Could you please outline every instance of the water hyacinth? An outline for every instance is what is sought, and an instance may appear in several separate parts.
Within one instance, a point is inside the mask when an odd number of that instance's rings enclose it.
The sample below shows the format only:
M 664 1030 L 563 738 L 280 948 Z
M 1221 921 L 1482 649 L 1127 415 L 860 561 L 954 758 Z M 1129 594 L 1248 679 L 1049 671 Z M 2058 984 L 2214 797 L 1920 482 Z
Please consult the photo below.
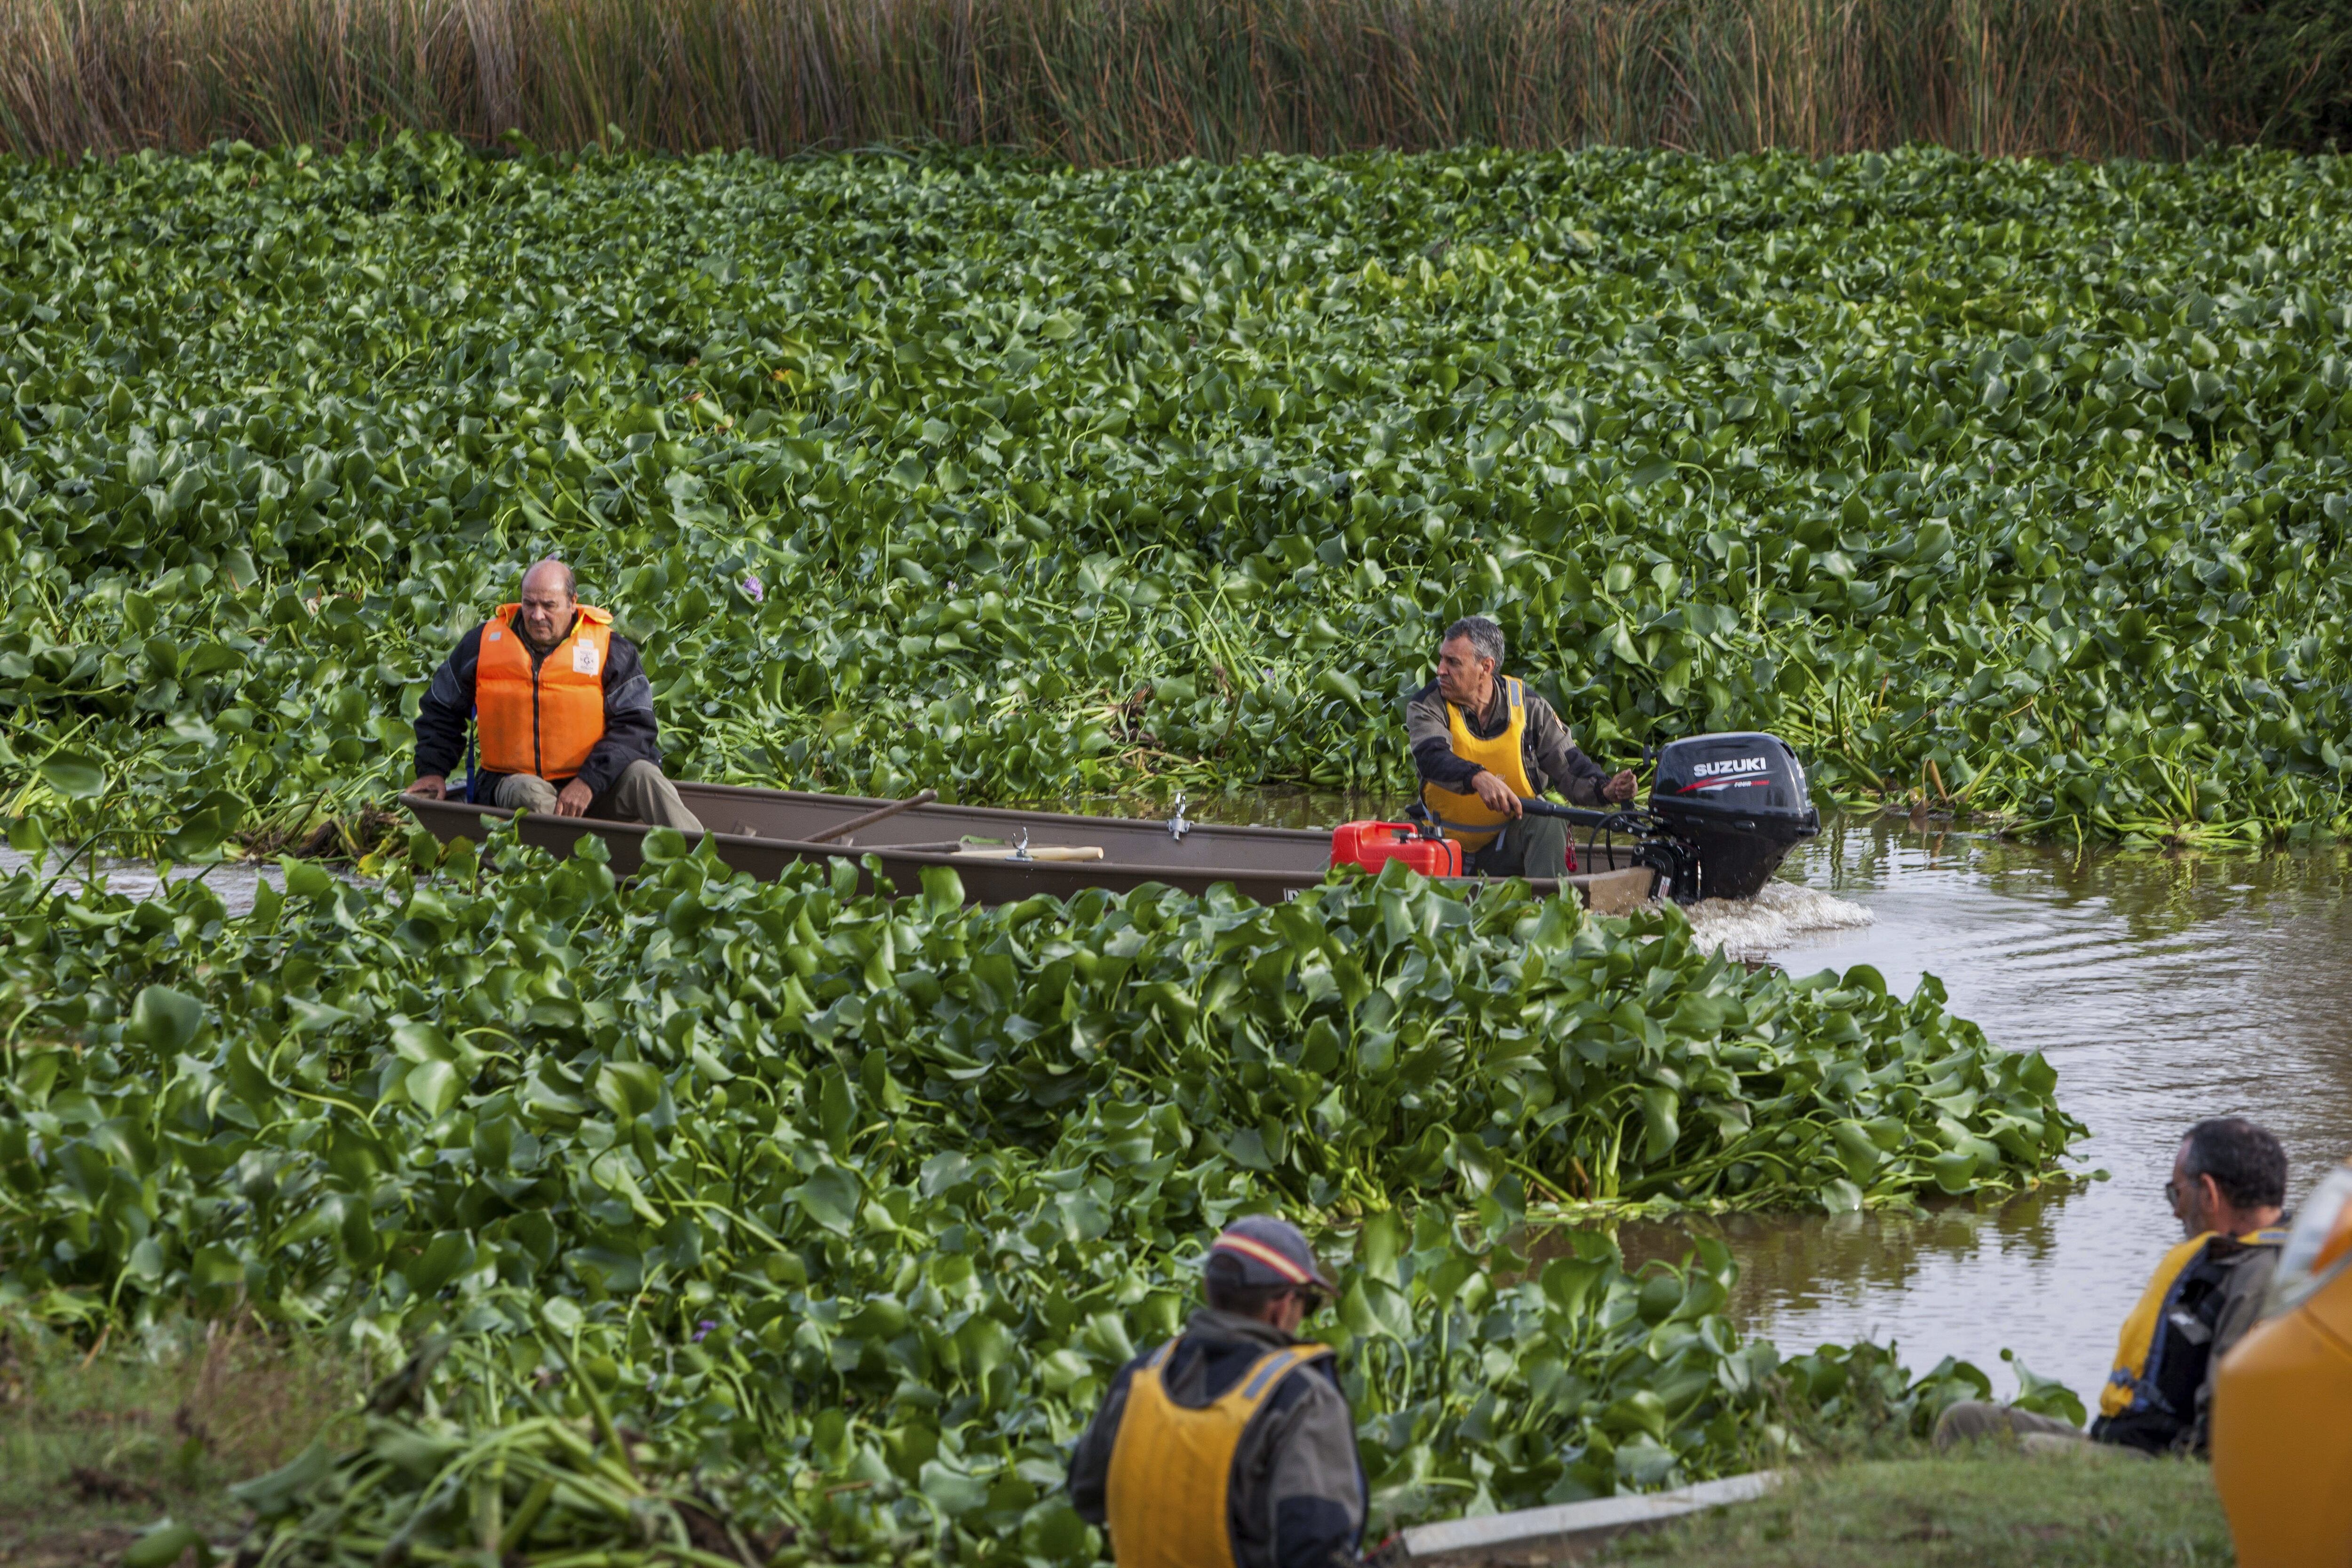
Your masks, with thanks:
M 1790 1451 L 1786 1410 L 1824 1408 L 1846 1373 L 1792 1372 L 1725 1322 L 1728 1257 L 1630 1274 L 1605 1235 L 1581 1231 L 1529 1257 L 1530 1216 L 1546 1195 L 1843 1205 L 2037 1181 L 2079 1129 L 2054 1108 L 2047 1064 L 1994 1051 L 1927 987 L 1899 1002 L 1867 971 L 1799 980 L 1695 952 L 1675 911 L 1607 923 L 1505 885 L 1472 900 L 1406 876 L 1338 880 L 1276 909 L 1154 889 L 976 910 L 945 874 L 898 899 L 856 896 L 852 865 L 758 885 L 661 835 L 646 875 L 617 886 L 591 838 L 562 863 L 500 840 L 362 888 L 299 862 L 240 919 L 193 880 L 148 903 L 0 882 L 14 944 L 0 955 L 0 1004 L 16 1018 L 0 1131 L 0 1300 L 82 1331 L 188 1310 L 233 1311 L 422 1356 L 350 1456 L 312 1455 L 249 1490 L 271 1563 L 346 1563 L 410 1542 L 503 1542 L 528 1560 L 680 1538 L 739 1562 L 728 1527 L 816 1559 L 891 1546 L 971 1561 L 1086 1562 L 1098 1544 L 1058 1498 L 1059 1455 L 1118 1363 L 1182 1320 L 1204 1237 L 1235 1214 L 1276 1207 L 1306 1218 L 1350 1267 L 1328 1334 L 1344 1346 L 1382 1518 L 1581 1496 L 1732 1470 Z M 1916 1384 L 1859 1351 L 1887 1399 L 1919 1416 L 1983 1380 L 1950 1367 Z
M 433 668 L 540 552 L 562 551 L 648 658 L 673 772 L 716 780 L 982 800 L 1286 783 L 1392 791 L 1408 781 L 1399 697 L 1425 680 L 1435 628 L 1471 610 L 1498 615 L 1523 671 L 1606 760 L 1701 729 L 1771 729 L 1797 744 L 1825 795 L 1977 811 L 2020 829 L 2195 843 L 2337 830 L 2352 663 L 2340 554 L 2352 366 L 2346 165 L 2249 153 L 2179 166 L 1997 163 L 1923 150 L 1837 160 L 1486 152 L 1087 173 L 995 157 L 478 159 L 454 142 L 405 140 L 328 159 L 225 146 L 202 157 L 17 168 L 0 216 L 0 813 L 133 850 L 202 857 L 234 837 L 271 844 L 383 802 L 407 777 L 408 717 Z

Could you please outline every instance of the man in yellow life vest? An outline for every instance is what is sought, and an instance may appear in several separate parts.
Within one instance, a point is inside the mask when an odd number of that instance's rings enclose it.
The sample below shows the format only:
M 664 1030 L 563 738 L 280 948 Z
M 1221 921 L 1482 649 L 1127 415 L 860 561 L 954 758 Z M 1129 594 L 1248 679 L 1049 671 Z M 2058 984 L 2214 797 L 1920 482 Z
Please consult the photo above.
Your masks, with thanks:
M 562 562 L 550 558 L 535 563 L 523 576 L 520 603 L 501 605 L 483 626 L 469 631 L 436 672 L 415 718 L 415 778 L 408 792 L 437 799 L 448 793 L 446 775 L 463 759 L 469 717 L 478 734 L 481 765 L 475 776 L 475 795 L 485 804 L 541 814 L 643 822 L 699 835 L 703 827 L 662 773 L 651 687 L 634 645 L 612 630 L 612 616 L 603 609 L 577 605 L 573 574 Z
M 2099 1400 L 2100 1413 L 2087 1433 L 2049 1417 L 1979 1402 L 1957 1404 L 1940 1417 L 1933 1440 L 1937 1447 L 2008 1430 L 2031 1445 L 2090 1440 L 2146 1452 L 2207 1452 L 2215 1368 L 2258 1320 L 2286 1234 L 2281 1226 L 2288 1169 L 2286 1153 L 2273 1133 L 2242 1119 L 2222 1118 L 2195 1123 L 2179 1145 L 2166 1194 L 2188 1238 L 2168 1250 L 2121 1331 L 2116 1362 Z
M 1422 783 L 1422 801 L 1446 835 L 1463 844 L 1466 871 L 1491 876 L 1558 877 L 1565 868 L 1569 825 L 1558 819 L 1526 815 L 1522 804 L 1556 789 L 1575 805 L 1593 806 L 1633 800 L 1636 782 L 1630 769 L 1610 776 L 1576 746 L 1570 732 L 1545 700 L 1499 670 L 1506 652 L 1503 632 L 1492 619 L 1471 616 L 1451 624 L 1441 640 L 1435 679 L 1407 700 L 1407 732 Z
M 1107 1527 L 1117 1568 L 1358 1568 L 1368 1496 L 1351 1416 L 1329 1348 L 1295 1338 L 1299 1324 L 1337 1288 L 1299 1230 L 1276 1217 L 1253 1216 L 1237 1220 L 1213 1244 L 1203 1272 L 1208 1307 L 1192 1314 L 1181 1336 L 1132 1360 L 1118 1373 L 1074 1453 L 1067 1481 L 1074 1508 L 1087 1521 Z

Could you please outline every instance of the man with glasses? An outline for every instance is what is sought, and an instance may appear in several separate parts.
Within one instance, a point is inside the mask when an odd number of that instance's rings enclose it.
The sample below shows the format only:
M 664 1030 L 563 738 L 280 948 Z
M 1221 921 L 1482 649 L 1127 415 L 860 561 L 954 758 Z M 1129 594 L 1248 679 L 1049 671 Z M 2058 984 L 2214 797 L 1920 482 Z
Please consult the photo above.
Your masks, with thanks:
M 1940 1418 L 1933 1440 L 1940 1449 L 1965 1439 L 2011 1432 L 2028 1447 L 2087 1439 L 2152 1454 L 2178 1451 L 2204 1454 L 2208 1445 L 2214 1368 L 2258 1319 L 2286 1233 L 2281 1228 L 2288 1165 L 2284 1148 L 2271 1132 L 2241 1118 L 2221 1118 L 2197 1122 L 2180 1143 L 2165 1193 L 2187 1238 L 2168 1251 L 2123 1327 L 2115 1367 L 2100 1396 L 2100 1413 L 2086 1434 L 2061 1421 L 1979 1401 L 1955 1405 Z
M 1301 1232 L 1278 1217 L 1253 1216 L 1237 1220 L 1213 1243 L 1204 1268 L 1206 1307 L 1192 1314 L 1181 1336 L 1134 1359 L 1118 1373 L 1072 1457 L 1068 1484 L 1075 1510 L 1090 1523 L 1108 1527 L 1117 1568 L 1356 1568 L 1368 1500 L 1367 1481 L 1357 1457 L 1353 1419 L 1328 1347 L 1297 1340 L 1296 1331 L 1337 1289 Z

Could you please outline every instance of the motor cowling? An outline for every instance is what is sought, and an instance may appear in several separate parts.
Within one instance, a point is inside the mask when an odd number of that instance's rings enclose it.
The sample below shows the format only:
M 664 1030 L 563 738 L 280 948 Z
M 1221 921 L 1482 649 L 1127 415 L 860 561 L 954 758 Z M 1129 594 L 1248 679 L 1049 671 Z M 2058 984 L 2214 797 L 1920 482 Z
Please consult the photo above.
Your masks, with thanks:
M 1790 747 L 1778 737 L 1763 732 L 1733 732 L 1690 737 L 1668 742 L 1658 753 L 1648 806 L 1689 849 L 1695 887 L 1674 889 L 1675 898 L 1751 898 L 1768 883 L 1792 847 L 1820 832 L 1820 815 L 1810 800 L 1803 766 Z

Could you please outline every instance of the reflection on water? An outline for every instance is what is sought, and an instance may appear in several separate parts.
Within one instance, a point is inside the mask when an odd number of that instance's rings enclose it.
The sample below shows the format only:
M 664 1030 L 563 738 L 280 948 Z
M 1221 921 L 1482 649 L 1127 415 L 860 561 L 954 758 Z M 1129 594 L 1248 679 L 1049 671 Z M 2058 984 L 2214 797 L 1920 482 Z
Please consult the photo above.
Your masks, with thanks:
M 2006 1047 L 2044 1050 L 2059 1069 L 2061 1102 L 2093 1130 L 2075 1163 L 2111 1171 L 2112 1181 L 1992 1207 L 1944 1206 L 1927 1215 L 1741 1216 L 1706 1222 L 1739 1256 L 1744 1273 L 1737 1308 L 1748 1324 L 1793 1352 L 1830 1339 L 1895 1338 L 1915 1367 L 1956 1353 L 2002 1379 L 2001 1347 L 2087 1395 L 2103 1381 L 2118 1327 L 2163 1250 L 2179 1237 L 2161 1194 L 2179 1133 L 2200 1116 L 2244 1114 L 2272 1128 L 2288 1147 L 2295 1193 L 2352 1151 L 2352 1024 L 2343 1002 L 2352 973 L 2352 912 L 2344 850 L 2179 857 L 2001 842 L 1976 835 L 1913 833 L 1900 817 L 1836 824 L 1790 861 L 1786 876 L 1869 910 L 1866 928 L 1806 931 L 1767 945 L 1765 953 L 1796 973 L 1868 963 L 1905 994 L 1925 971 L 1943 979 L 1953 1008 Z M 1635 1257 L 1673 1255 L 1685 1244 L 1683 1228 L 1629 1225 L 1620 1237 Z

